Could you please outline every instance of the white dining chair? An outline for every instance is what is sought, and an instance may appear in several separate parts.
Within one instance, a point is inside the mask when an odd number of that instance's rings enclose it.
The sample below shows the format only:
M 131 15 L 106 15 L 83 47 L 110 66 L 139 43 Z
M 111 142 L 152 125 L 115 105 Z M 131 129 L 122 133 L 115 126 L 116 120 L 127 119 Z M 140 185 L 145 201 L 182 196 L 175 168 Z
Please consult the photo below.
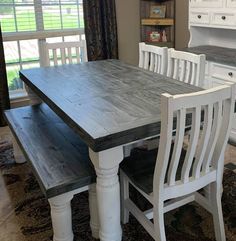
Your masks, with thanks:
M 146 44 L 142 42 L 140 43 L 139 44 L 139 67 L 148 70 L 161 74 L 166 75 L 167 67 L 167 56 L 168 48 L 166 47 L 160 47 Z
M 139 43 L 139 67 L 150 71 L 164 75 L 168 74 L 167 73 L 167 64 L 168 58 L 167 60 L 168 48 L 166 47 L 161 47 L 150 45 L 148 45 L 143 42 Z M 144 146 L 148 148 L 153 148 L 153 146 L 156 146 L 157 139 L 155 138 L 152 140 L 140 141 L 133 144 L 128 145 L 124 147 L 124 156 L 129 156 L 132 149 L 136 148 L 134 147 L 139 147 L 143 148 Z
M 49 43 L 46 42 L 44 45 L 45 53 L 44 66 L 49 66 L 52 64 L 55 66 L 62 64 L 70 64 L 83 62 L 87 62 L 87 56 L 86 41 L 84 40 L 80 40 L 82 41 L 70 42 Z
M 204 54 L 199 55 L 187 52 L 179 51 L 176 50 L 172 48 L 168 50 L 168 61 L 167 76 L 196 86 L 203 86 L 203 83 L 205 74 L 205 70 L 206 58 Z
M 195 201 L 209 211 L 213 216 L 215 233 L 217 241 L 225 241 L 225 234 L 221 203 L 222 183 L 222 179 L 224 163 L 224 153 L 229 135 L 232 117 L 235 101 L 235 85 L 229 86 L 222 86 L 189 94 L 175 95 L 163 94 L 161 98 L 161 131 L 160 142 L 158 152 L 154 151 L 149 151 L 144 154 L 139 151 L 131 153 L 130 157 L 125 158 L 121 165 L 120 176 L 121 182 L 122 218 L 123 224 L 128 222 L 130 212 L 140 222 L 151 236 L 157 241 L 166 241 L 164 222 L 164 213 L 193 201 Z M 143 212 L 129 198 L 129 183 L 133 186 L 153 205 L 153 209 Z M 183 148 L 185 125 L 189 117 L 192 123 L 191 125 L 190 140 L 188 146 Z M 173 142 L 173 122 L 176 122 L 176 134 Z M 208 195 L 204 195 L 198 191 L 205 188 L 209 191 Z M 201 119 L 204 118 L 204 123 L 202 131 L 201 129 Z M 192 115 L 189 116 L 188 109 L 191 109 Z M 152 223 L 149 219 L 153 219 Z

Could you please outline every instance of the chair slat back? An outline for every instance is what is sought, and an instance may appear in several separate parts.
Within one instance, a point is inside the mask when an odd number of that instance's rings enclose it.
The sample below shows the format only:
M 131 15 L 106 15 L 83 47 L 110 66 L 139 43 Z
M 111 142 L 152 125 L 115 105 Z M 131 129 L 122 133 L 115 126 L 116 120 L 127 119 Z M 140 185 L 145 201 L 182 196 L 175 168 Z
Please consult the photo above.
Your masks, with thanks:
M 62 64 L 70 64 L 83 62 L 87 62 L 87 55 L 86 44 L 85 40 L 82 40 L 78 42 L 70 42 L 50 43 L 45 43 L 45 48 L 46 54 L 45 58 L 44 63 L 45 66 L 49 66 L 52 64 L 55 66 Z
M 169 49 L 168 52 L 168 63 L 167 76 L 196 86 L 202 86 L 205 74 L 205 63 L 206 59 L 204 54 L 197 55 L 195 54 L 181 51 L 177 51 L 173 49 Z
M 168 48 L 166 47 L 160 47 L 149 45 L 144 44 L 146 43 L 139 43 L 139 67 L 154 72 L 161 74 L 166 75 L 167 69 L 167 58 Z
M 229 135 L 235 102 L 235 97 L 236 85 L 227 86 L 223 85 L 215 88 L 194 93 L 173 96 L 168 94 L 163 94 L 161 101 L 161 133 L 160 142 L 154 178 L 154 190 L 163 190 L 164 185 L 171 186 L 178 186 L 180 183 L 184 185 L 190 182 L 198 181 L 211 172 L 216 171 L 217 175 L 221 176 L 223 171 L 223 156 Z M 186 149 L 186 153 L 183 162 L 180 162 L 182 149 L 184 145 L 184 133 L 187 126 L 189 126 L 189 120 L 191 123 L 190 138 Z M 180 167 L 181 173 L 180 177 L 176 174 Z M 174 139 L 173 150 L 171 148 L 173 137 Z M 174 138 L 173 130 L 176 130 Z M 203 127 L 201 124 L 203 120 Z

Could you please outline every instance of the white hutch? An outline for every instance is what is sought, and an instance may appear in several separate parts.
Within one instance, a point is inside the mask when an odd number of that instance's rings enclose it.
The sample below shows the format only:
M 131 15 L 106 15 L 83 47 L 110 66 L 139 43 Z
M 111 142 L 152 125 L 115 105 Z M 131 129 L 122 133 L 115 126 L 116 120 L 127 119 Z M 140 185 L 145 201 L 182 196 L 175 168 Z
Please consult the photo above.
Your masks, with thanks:
M 189 7 L 189 22 L 190 38 L 188 51 L 196 53 L 202 53 L 206 54 L 207 64 L 206 63 L 204 88 L 209 88 L 230 82 L 236 82 L 236 0 L 190 0 Z M 232 141 L 236 143 L 236 113 L 233 119 L 233 126 L 230 137 Z

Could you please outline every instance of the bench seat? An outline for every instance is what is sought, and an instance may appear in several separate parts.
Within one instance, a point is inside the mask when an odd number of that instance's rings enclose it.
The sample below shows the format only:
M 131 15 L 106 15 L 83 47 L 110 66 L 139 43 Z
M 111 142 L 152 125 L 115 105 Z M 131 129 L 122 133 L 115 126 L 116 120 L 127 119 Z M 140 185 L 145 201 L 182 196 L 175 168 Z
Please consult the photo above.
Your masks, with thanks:
M 30 106 L 13 109 L 5 111 L 6 119 L 17 141 L 24 153 L 28 161 L 32 166 L 37 179 L 41 187 L 47 198 L 50 198 L 69 191 L 86 186 L 94 182 L 96 177 L 94 169 L 88 155 L 88 148 L 78 135 L 63 122 L 46 104 L 40 104 L 35 106 Z
M 90 226 L 92 230 L 92 235 L 95 239 L 99 237 L 99 225 L 97 209 L 96 187 L 95 182 L 96 178 L 95 171 L 89 157 L 87 146 L 76 133 L 63 122 L 47 105 L 42 103 L 37 105 L 18 108 L 5 111 L 5 117 L 14 136 L 13 141 L 14 155 L 20 153 L 23 158 L 21 150 L 31 166 L 40 186 L 50 204 L 51 210 L 51 216 L 54 235 L 53 236 L 53 241 L 73 241 L 71 205 L 71 201 L 74 195 L 84 191 L 89 190 Z

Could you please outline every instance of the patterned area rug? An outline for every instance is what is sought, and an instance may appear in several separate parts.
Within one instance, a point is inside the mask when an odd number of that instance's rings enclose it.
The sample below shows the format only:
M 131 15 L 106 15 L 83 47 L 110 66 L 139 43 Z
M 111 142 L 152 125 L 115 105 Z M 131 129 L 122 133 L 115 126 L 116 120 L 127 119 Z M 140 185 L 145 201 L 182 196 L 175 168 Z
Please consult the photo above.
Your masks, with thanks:
M 49 206 L 47 201 L 44 197 L 40 190 L 36 180 L 27 164 L 15 164 L 12 152 L 12 145 L 6 142 L 0 144 L 0 169 L 15 208 L 15 212 L 21 227 L 21 230 L 27 241 L 48 241 L 52 240 L 52 230 Z M 166 232 L 168 241 L 215 241 L 212 217 L 208 212 L 196 204 L 189 204 L 166 214 L 165 217 Z M 227 241 L 236 241 L 236 175 L 235 171 L 225 168 L 224 175 L 224 179 L 223 208 Z M 73 228 L 76 241 L 92 241 L 89 225 L 88 194 L 86 192 L 75 196 L 72 202 L 73 218 Z M 137 221 L 131 216 L 129 224 L 123 225 L 123 241 L 143 241 L 152 239 Z M 132 196 L 143 206 L 143 202 L 137 194 L 133 193 Z

